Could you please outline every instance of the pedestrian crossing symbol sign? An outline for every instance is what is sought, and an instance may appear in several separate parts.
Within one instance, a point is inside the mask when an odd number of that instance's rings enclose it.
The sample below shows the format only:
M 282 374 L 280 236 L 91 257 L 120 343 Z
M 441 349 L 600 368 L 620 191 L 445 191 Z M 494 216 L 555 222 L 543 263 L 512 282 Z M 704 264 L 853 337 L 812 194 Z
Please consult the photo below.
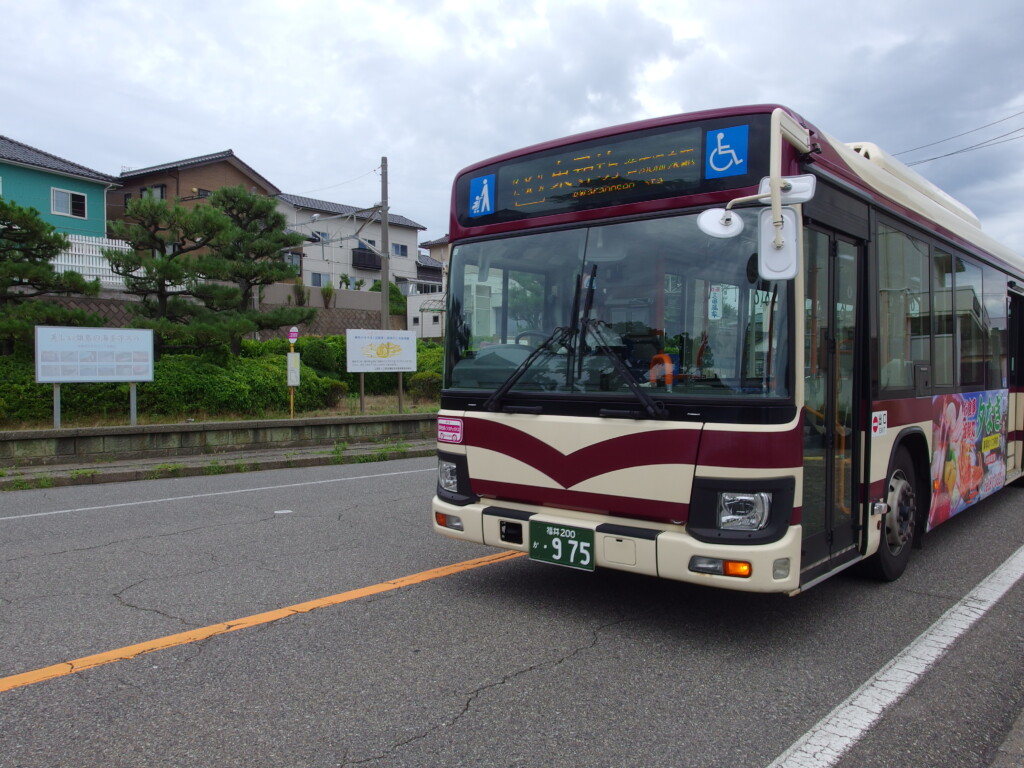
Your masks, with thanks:
M 469 216 L 474 218 L 489 215 L 494 212 L 494 202 L 495 174 L 484 175 L 470 180 L 469 201 Z

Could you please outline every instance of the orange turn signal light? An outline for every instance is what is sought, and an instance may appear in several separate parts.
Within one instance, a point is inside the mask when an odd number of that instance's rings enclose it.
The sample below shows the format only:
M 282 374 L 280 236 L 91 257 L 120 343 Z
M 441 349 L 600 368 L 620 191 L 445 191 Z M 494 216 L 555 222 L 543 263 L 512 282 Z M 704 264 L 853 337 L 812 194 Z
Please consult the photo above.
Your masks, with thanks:
M 750 562 L 738 561 L 729 561 L 727 560 L 723 562 L 723 571 L 724 575 L 728 576 L 744 578 L 749 578 L 752 572 L 752 568 Z

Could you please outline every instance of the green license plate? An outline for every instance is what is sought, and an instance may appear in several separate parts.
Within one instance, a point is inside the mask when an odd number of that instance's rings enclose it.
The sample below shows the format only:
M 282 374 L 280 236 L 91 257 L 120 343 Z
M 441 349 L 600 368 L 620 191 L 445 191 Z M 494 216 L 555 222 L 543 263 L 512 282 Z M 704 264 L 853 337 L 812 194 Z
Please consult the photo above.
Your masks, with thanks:
M 536 560 L 578 569 L 591 571 L 595 570 L 594 559 L 594 533 L 591 529 L 534 521 L 530 521 L 530 558 Z

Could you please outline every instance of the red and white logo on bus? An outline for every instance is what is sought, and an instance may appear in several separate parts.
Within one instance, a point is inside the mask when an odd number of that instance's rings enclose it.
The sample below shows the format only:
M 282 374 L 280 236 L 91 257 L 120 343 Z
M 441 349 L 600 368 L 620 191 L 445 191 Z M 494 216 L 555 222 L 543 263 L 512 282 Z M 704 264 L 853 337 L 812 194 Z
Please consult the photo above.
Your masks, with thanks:
M 462 443 L 463 439 L 463 420 L 452 418 L 438 418 L 437 423 L 438 434 L 437 438 L 439 442 L 448 443 Z
M 873 436 L 881 436 L 887 433 L 887 411 L 881 411 L 872 413 L 871 429 Z

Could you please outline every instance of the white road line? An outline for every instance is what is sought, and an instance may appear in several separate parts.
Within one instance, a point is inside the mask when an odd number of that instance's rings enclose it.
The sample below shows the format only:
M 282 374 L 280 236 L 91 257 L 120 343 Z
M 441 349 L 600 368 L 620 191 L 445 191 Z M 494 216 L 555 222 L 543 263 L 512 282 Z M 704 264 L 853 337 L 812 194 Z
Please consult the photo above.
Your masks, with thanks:
M 858 742 L 882 716 L 886 709 L 897 703 L 924 674 L 943 657 L 955 641 L 996 604 L 1002 596 L 1024 576 L 1024 547 L 1022 547 L 883 668 L 775 760 L 767 768 L 829 768 L 837 764 L 844 754 Z
M 66 509 L 19 515 L 0 517 L 0 522 L 38 517 L 104 510 L 160 503 L 176 502 L 213 497 L 275 490 L 323 484 L 345 482 L 357 480 L 399 476 L 427 472 L 437 472 L 435 467 L 425 469 L 402 471 L 304 482 L 224 491 L 163 498 L 142 500 L 97 506 Z

